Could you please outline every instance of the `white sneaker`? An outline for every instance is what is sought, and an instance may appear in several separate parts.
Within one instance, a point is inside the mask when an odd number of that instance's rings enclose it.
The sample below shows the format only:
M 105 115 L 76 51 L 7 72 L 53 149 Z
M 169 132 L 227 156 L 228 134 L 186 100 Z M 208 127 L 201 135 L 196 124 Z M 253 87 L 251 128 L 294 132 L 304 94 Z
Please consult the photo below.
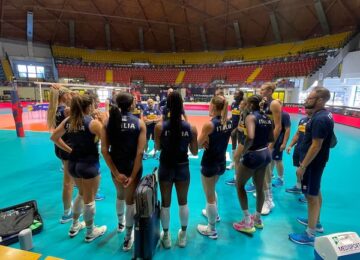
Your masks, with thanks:
M 72 224 L 68 233 L 68 235 L 72 238 L 76 236 L 79 232 L 81 230 L 85 228 L 85 226 L 86 226 L 84 221 L 80 222 L 76 222 L 78 223 L 76 225 Z
M 202 209 L 202 215 L 207 218 L 207 214 L 206 209 Z M 216 219 L 216 222 L 220 222 L 220 219 L 221 221 L 219 214 Z
M 166 232 L 162 231 L 161 234 L 161 241 L 164 248 L 167 249 L 171 248 L 171 236 L 169 231 Z
M 271 209 L 273 209 L 275 206 L 275 204 L 273 200 L 271 200 L 273 199 L 269 200 Z
M 226 170 L 232 170 L 234 168 L 234 164 L 232 161 L 226 168 Z
M 197 229 L 199 233 L 212 239 L 217 239 L 218 237 L 216 229 L 215 230 L 211 230 L 209 226 L 208 225 L 204 225 L 198 224 Z
M 274 207 L 271 207 L 271 202 L 269 200 L 265 200 L 262 208 L 261 214 L 263 215 L 267 215 L 272 211 L 270 210 Z
M 90 234 L 86 234 L 85 241 L 86 242 L 91 242 L 97 238 L 101 236 L 106 232 L 107 228 L 108 227 L 104 225 L 99 227 L 95 226 Z
M 179 229 L 178 234 L 178 243 L 179 247 L 184 248 L 186 246 L 187 240 L 186 235 L 186 231 L 184 231 L 181 229 Z
M 134 238 L 134 231 L 132 230 L 130 237 L 125 236 L 123 244 L 123 251 L 127 252 L 127 251 L 131 250 L 132 246 L 133 246 Z

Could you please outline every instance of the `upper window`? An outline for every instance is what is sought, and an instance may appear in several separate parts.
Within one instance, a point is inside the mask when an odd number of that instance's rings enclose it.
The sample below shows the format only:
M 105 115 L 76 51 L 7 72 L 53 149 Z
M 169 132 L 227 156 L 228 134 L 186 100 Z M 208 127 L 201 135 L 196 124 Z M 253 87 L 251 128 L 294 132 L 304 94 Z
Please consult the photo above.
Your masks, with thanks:
M 20 79 L 21 78 L 45 78 L 44 68 L 43 66 L 25 65 L 18 65 L 17 67 Z

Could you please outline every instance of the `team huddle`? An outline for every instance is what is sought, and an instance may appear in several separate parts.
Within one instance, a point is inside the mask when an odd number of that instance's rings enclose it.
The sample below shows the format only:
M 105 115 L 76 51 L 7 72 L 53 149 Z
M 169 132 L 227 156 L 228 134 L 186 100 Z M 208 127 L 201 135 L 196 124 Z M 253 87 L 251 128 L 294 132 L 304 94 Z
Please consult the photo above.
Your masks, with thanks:
M 202 211 L 208 223 L 198 225 L 197 229 L 199 233 L 212 239 L 218 239 L 216 225 L 220 220 L 216 188 L 219 178 L 228 169 L 235 167 L 235 179 L 227 182 L 236 186 L 240 205 L 243 212 L 243 219 L 233 224 L 235 230 L 249 234 L 264 228 L 261 216 L 269 214 L 274 206 L 272 194 L 272 168 L 276 165 L 278 176 L 273 185 L 278 186 L 283 184 L 282 152 L 291 150 L 296 144 L 293 157 L 297 172 L 298 182 L 289 192 L 303 192 L 308 202 L 309 211 L 308 218 L 298 218 L 299 222 L 307 226 L 306 232 L 299 234 L 290 234 L 289 238 L 296 243 L 305 244 L 313 244 L 316 233 L 323 231 L 319 220 L 321 204 L 320 182 L 322 174 L 329 156 L 329 151 L 333 137 L 334 124 L 330 113 L 323 108 L 330 97 L 328 90 L 322 87 L 315 87 L 306 100 L 305 105 L 308 116 L 301 120 L 296 134 L 287 148 L 286 147 L 290 132 L 290 117 L 282 108 L 281 102 L 271 99 L 276 84 L 266 83 L 261 86 L 260 95 L 254 95 L 245 99 L 243 92 L 236 90 L 231 108 L 233 117 L 228 118 L 228 103 L 222 90 L 217 91 L 210 101 L 209 108 L 210 121 L 204 124 L 199 135 L 195 126 L 188 122 L 184 109 L 182 96 L 179 92 L 169 89 L 166 101 L 161 104 L 161 113 L 155 105 L 153 100 L 149 99 L 145 110 L 131 93 L 120 92 L 111 100 L 109 112 L 100 112 L 97 107 L 99 98 L 93 93 L 78 95 L 59 85 L 53 86 L 51 90 L 48 117 L 48 126 L 55 129 L 50 139 L 55 143 L 55 155 L 64 162 L 64 180 L 63 193 L 64 215 L 61 219 L 61 223 L 72 222 L 69 232 L 70 238 L 75 236 L 86 227 L 85 241 L 89 243 L 106 232 L 107 226 L 95 226 L 94 221 L 95 211 L 95 197 L 100 183 L 99 160 L 99 140 L 101 145 L 101 152 L 110 171 L 117 195 L 116 202 L 116 210 L 118 218 L 118 232 L 125 232 L 123 251 L 131 250 L 134 240 L 133 230 L 135 210 L 134 195 L 143 173 L 142 160 L 148 158 L 148 141 L 153 138 L 155 152 L 160 151 L 158 175 L 161 197 L 160 221 L 162 226 L 161 241 L 164 248 L 171 248 L 170 219 L 170 211 L 172 188 L 175 186 L 179 206 L 180 228 L 177 235 L 177 243 L 179 247 L 185 247 L 187 242 L 187 228 L 189 219 L 188 196 L 190 174 L 188 154 L 198 155 L 198 149 L 205 149 L 201 161 L 201 178 L 206 199 L 206 207 Z M 256 195 L 256 209 L 254 214 L 249 213 L 247 191 L 254 191 Z M 232 141 L 232 164 L 226 167 L 226 153 L 230 137 Z M 79 192 L 72 203 L 72 196 L 74 182 Z M 78 220 L 83 214 L 83 221 Z

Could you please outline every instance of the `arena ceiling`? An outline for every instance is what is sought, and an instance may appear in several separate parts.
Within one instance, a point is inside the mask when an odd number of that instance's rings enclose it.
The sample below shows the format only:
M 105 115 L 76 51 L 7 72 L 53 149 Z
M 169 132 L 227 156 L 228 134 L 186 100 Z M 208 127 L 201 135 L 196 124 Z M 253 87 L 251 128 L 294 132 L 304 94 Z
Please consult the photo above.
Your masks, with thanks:
M 26 16 L 28 11 L 32 11 L 34 16 L 34 41 L 69 46 L 71 45 L 69 24 L 74 24 L 75 36 L 75 46 L 80 47 L 104 49 L 108 48 L 129 51 L 153 51 L 157 52 L 184 51 L 219 50 L 232 49 L 240 47 L 257 46 L 278 42 L 285 42 L 302 40 L 330 33 L 336 33 L 356 29 L 360 23 L 360 0 L 1 0 L 1 19 L 0 36 L 5 38 L 26 40 Z M 110 29 L 108 38 L 105 27 Z

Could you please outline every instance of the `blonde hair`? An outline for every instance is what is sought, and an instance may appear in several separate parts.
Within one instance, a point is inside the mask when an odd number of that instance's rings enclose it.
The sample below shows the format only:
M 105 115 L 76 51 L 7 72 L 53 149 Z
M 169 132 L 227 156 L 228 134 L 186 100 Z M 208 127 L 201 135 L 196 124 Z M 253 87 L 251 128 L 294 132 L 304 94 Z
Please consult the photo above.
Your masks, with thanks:
M 276 88 L 276 83 L 272 82 L 266 82 L 263 84 L 261 85 L 267 88 L 267 89 L 271 89 L 272 92 L 274 92 Z
M 64 87 L 56 88 L 51 87 L 50 89 L 49 100 L 49 105 L 47 113 L 47 125 L 49 129 L 52 129 L 56 127 L 56 114 L 59 103 L 59 101 L 63 95 L 67 94 L 65 93 L 70 93 L 70 90 Z
M 217 111 L 221 111 L 221 121 L 222 125 L 226 124 L 227 120 L 228 107 L 228 103 L 225 97 L 218 95 L 216 96 L 214 96 L 211 100 L 211 104 L 213 104 L 216 110 Z

